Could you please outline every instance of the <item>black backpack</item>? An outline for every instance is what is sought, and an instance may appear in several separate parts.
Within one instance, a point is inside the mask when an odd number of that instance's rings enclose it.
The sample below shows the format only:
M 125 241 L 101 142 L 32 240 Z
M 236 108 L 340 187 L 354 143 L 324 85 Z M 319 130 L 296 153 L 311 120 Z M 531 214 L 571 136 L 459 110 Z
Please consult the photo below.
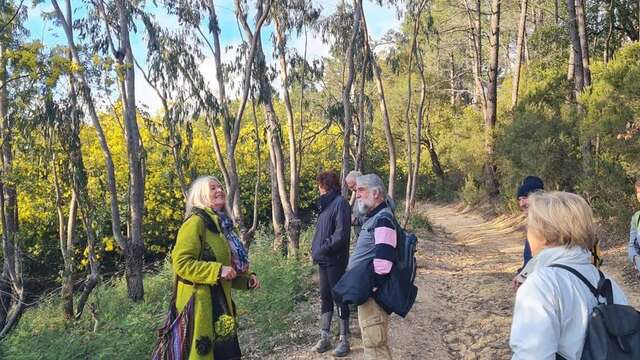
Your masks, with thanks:
M 417 296 L 417 288 L 414 284 L 417 268 L 415 255 L 417 243 L 417 237 L 413 234 L 406 231 L 399 225 L 395 218 L 390 217 L 395 226 L 397 235 L 396 258 L 388 279 L 376 293 L 375 297 L 378 303 L 388 312 L 393 312 L 404 318 L 407 315 L 414 303 Z
M 549 266 L 561 268 L 570 272 L 582 281 L 596 298 L 599 303 L 592 310 L 589 320 L 581 360 L 625 360 L 640 359 L 640 313 L 631 306 L 615 304 L 613 302 L 613 294 L 611 281 L 605 278 L 601 271 L 597 289 L 581 274 L 569 266 L 558 264 L 554 264 Z M 607 299 L 604 303 L 600 302 L 600 297 Z M 559 354 L 556 359 L 564 359 Z

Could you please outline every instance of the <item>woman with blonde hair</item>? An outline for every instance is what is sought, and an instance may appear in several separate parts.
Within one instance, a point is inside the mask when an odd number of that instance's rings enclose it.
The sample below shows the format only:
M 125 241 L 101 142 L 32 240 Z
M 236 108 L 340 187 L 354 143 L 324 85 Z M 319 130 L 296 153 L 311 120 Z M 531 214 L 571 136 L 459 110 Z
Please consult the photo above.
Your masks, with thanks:
M 231 295 L 231 288 L 248 290 L 260 288 L 260 283 L 256 275 L 248 272 L 249 265 L 246 254 L 225 211 L 226 195 L 219 181 L 212 176 L 203 176 L 194 181 L 189 191 L 185 211 L 186 220 L 179 230 L 175 246 L 172 252 L 172 263 L 176 276 L 175 308 L 179 313 L 186 309 L 191 309 L 192 315 L 191 324 L 193 329 L 184 346 L 189 359 L 203 359 L 214 360 L 237 359 L 241 356 L 236 334 L 237 326 L 235 309 Z
M 590 312 L 602 299 L 597 299 L 583 282 L 567 268 L 573 269 L 597 288 L 602 273 L 593 265 L 591 250 L 596 243 L 596 226 L 591 208 L 583 198 L 575 194 L 564 192 L 539 192 L 529 195 L 528 202 L 527 233 L 533 257 L 522 272 L 527 278 L 517 291 L 511 330 L 510 344 L 513 354 L 512 359 L 550 360 L 562 358 L 569 360 L 580 359 L 583 349 Z M 611 279 L 614 304 L 628 304 L 627 300 L 616 282 Z

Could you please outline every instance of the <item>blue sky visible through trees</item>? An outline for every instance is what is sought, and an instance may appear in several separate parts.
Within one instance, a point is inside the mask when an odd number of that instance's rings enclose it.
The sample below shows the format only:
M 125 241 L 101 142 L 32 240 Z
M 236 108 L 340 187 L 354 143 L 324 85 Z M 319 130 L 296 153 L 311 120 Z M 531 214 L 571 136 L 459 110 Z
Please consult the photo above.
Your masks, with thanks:
M 52 19 L 43 19 L 42 14 L 54 11 L 50 1 L 46 1 L 29 9 L 29 15 L 25 25 L 29 30 L 31 39 L 41 41 L 47 46 L 66 45 L 66 39 L 61 28 L 56 25 Z M 226 47 L 240 44 L 242 39 L 235 16 L 233 0 L 215 1 L 216 10 L 220 23 L 224 62 L 232 61 L 235 57 L 235 50 L 225 51 Z M 374 39 L 378 39 L 391 29 L 397 29 L 400 24 L 396 8 L 382 7 L 374 2 L 366 0 L 363 4 L 369 27 L 370 36 Z M 136 96 L 138 105 L 145 107 L 152 114 L 156 113 L 161 107 L 160 99 L 144 80 L 138 69 L 136 69 Z M 308 31 L 307 36 L 307 58 L 311 60 L 321 58 L 329 55 L 329 46 L 322 43 L 319 35 Z M 176 29 L 180 26 L 176 17 L 168 14 L 161 4 L 154 5 L 153 1 L 147 1 L 146 10 L 153 14 L 160 24 L 170 29 Z M 144 68 L 146 54 L 146 43 L 142 24 L 140 24 L 138 33 L 131 32 L 134 55 Z M 211 85 L 215 83 L 215 68 L 212 55 L 208 51 L 204 51 L 206 57 L 199 67 Z M 274 25 L 270 24 L 262 32 L 263 44 L 267 61 L 273 62 L 273 48 L 271 37 Z M 343 0 L 313 0 L 315 6 L 322 8 L 321 17 L 329 16 Z M 86 15 L 86 3 L 76 0 L 72 4 L 74 11 L 74 19 L 78 19 Z M 290 38 L 289 45 L 302 55 L 306 39 L 302 36 Z M 279 77 L 274 82 L 274 86 L 279 87 Z M 25 1 L 25 6 L 29 5 L 30 1 Z M 250 11 L 249 16 L 253 15 Z

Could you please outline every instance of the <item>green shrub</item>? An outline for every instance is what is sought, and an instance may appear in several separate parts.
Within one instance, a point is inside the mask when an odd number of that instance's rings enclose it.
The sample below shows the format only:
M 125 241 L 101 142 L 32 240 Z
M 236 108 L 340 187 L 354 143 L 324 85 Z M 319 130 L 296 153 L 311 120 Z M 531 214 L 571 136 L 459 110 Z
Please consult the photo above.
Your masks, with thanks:
M 80 359 L 144 359 L 149 357 L 156 340 L 156 330 L 165 319 L 172 288 L 172 275 L 169 264 L 165 262 L 157 273 L 144 277 L 145 293 L 144 301 L 136 304 L 128 299 L 125 278 L 116 277 L 99 285 L 90 296 L 82 318 L 75 322 L 64 321 L 61 309 L 61 303 L 57 296 L 26 310 L 15 330 L 0 345 L 0 359 L 24 360 L 55 359 L 65 360 Z M 292 334 L 288 331 L 288 323 L 292 318 L 309 316 L 307 299 L 313 282 L 309 281 L 314 269 L 307 257 L 297 260 L 285 258 L 269 249 L 270 236 L 263 230 L 251 251 L 252 270 L 259 274 L 262 282 L 262 289 L 250 292 L 235 292 L 234 297 L 239 311 L 241 344 L 245 352 L 258 353 L 289 342 Z M 311 230 L 303 232 L 301 253 L 308 253 Z M 94 323 L 88 307 L 94 303 L 98 321 L 97 332 L 93 332 Z M 296 314 L 293 309 L 303 309 Z

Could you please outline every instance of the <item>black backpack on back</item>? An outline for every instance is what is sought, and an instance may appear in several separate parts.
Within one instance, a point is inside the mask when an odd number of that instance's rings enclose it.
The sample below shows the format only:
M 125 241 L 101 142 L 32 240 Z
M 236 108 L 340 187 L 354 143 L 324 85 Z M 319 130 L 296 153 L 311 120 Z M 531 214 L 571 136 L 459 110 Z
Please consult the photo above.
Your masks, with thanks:
M 581 274 L 571 267 L 559 264 L 554 264 L 549 266 L 561 268 L 570 272 L 581 280 L 598 300 L 598 304 L 593 308 L 589 320 L 581 360 L 625 360 L 640 359 L 640 313 L 631 306 L 615 304 L 613 302 L 613 294 L 611 281 L 600 272 L 600 278 L 597 289 Z M 606 299 L 605 303 L 600 302 L 600 296 Z M 556 359 L 564 359 L 559 354 Z
M 396 252 L 397 256 L 388 279 L 375 294 L 375 298 L 380 305 L 388 312 L 394 312 L 403 318 L 407 315 L 414 303 L 417 296 L 417 288 L 414 284 L 417 268 L 415 255 L 417 243 L 417 238 L 414 234 L 407 232 L 400 226 L 393 216 L 391 219 L 396 229 L 397 239 L 397 243 Z

